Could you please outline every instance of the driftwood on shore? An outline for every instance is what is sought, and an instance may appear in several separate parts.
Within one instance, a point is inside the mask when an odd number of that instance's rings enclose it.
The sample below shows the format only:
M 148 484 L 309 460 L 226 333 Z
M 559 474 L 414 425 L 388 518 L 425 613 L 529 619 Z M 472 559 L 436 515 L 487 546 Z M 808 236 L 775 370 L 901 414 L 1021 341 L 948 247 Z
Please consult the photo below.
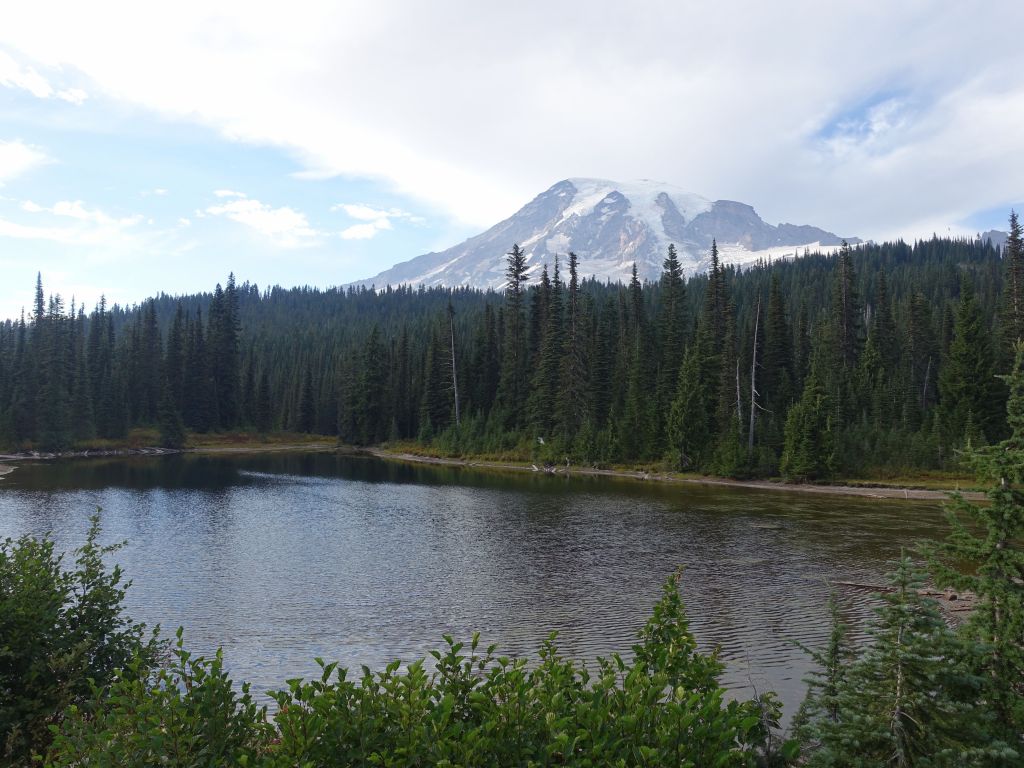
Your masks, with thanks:
M 165 448 L 153 446 L 153 447 L 95 449 L 59 452 L 51 452 L 31 451 L 8 454 L 0 454 L 0 461 L 49 460 L 53 459 L 74 458 L 107 457 L 167 455 L 184 452 L 180 449 Z
M 592 467 L 539 467 L 535 463 L 523 464 L 504 462 L 428 456 L 371 447 L 351 452 L 368 455 L 387 460 L 442 466 L 467 467 L 508 471 L 547 473 L 562 475 L 608 477 L 641 480 L 652 480 L 667 483 L 691 484 L 815 494 L 851 496 L 883 500 L 947 500 L 951 491 L 877 486 L 855 486 L 796 484 L 767 480 L 740 480 L 707 476 L 691 477 L 675 475 L 670 473 L 653 473 L 643 470 L 603 469 Z M 984 499 L 984 494 L 979 492 L 963 492 L 964 498 L 972 500 Z
M 963 621 L 964 617 L 957 614 L 967 614 L 974 610 L 977 602 L 975 594 L 967 592 L 957 592 L 950 590 L 940 590 L 926 587 L 918 590 L 918 595 L 933 598 L 947 618 L 947 623 L 955 625 Z M 844 581 L 829 581 L 830 586 L 847 587 L 860 590 L 868 590 L 878 594 L 895 592 L 896 588 L 891 586 Z

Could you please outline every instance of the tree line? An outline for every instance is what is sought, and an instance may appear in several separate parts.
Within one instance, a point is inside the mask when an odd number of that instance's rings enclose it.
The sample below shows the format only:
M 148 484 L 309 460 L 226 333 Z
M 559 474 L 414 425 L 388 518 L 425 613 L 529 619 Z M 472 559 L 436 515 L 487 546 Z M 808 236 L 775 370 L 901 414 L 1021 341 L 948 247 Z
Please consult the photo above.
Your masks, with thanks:
M 397 659 L 382 670 L 355 672 L 317 658 L 321 673 L 308 680 L 292 679 L 271 695 L 277 707 L 275 715 L 229 677 L 221 651 L 204 659 L 185 650 L 181 628 L 172 647 L 124 614 L 125 585 L 118 567 L 109 572 L 103 559 L 118 547 L 100 546 L 98 514 L 69 571 L 48 537 L 0 541 L 0 728 L 0 766 L 164 765 L 185 767 L 214 765 L 287 766 L 411 765 L 736 766 L 832 768 L 937 767 L 1003 768 L 1024 762 L 1024 399 L 1024 346 L 1020 343 L 1011 375 L 1006 376 L 1008 437 L 998 443 L 965 451 L 966 461 L 989 489 L 987 504 L 974 504 L 955 494 L 947 510 L 950 526 L 946 539 L 920 544 L 917 563 L 905 554 L 898 560 L 869 627 L 870 642 L 855 644 L 833 596 L 831 634 L 823 648 L 807 649 L 817 663 L 789 733 L 780 731 L 781 706 L 771 691 L 746 699 L 728 696 L 719 679 L 724 668 L 717 651 L 701 654 L 688 622 L 675 578 L 668 580 L 629 657 L 614 653 L 589 665 L 560 653 L 553 635 L 532 659 L 510 658 L 480 645 L 478 633 L 466 644 L 445 636 L 446 646 L 404 666 Z M 923 587 L 926 582 L 970 595 L 973 609 L 955 630 Z
M 46 298 L 39 280 L 31 313 L 0 325 L 0 445 L 61 451 L 96 439 L 119 440 L 136 427 L 158 427 L 164 444 L 181 445 L 188 431 L 289 431 L 331 435 L 350 445 L 415 440 L 441 453 L 508 456 L 562 464 L 663 463 L 675 468 L 729 475 L 775 475 L 811 480 L 837 474 L 950 468 L 960 448 L 994 443 L 1007 435 L 1005 386 L 997 376 L 1010 370 L 1012 343 L 1024 336 L 1024 250 L 1015 213 L 1002 250 L 987 241 L 948 238 L 866 245 L 739 269 L 722 264 L 713 245 L 709 273 L 685 276 L 674 247 L 668 247 L 660 280 L 619 285 L 580 279 L 576 254 L 532 272 L 518 245 L 507 256 L 506 287 L 500 292 L 460 288 L 266 289 L 229 279 L 211 293 L 177 297 L 161 295 L 130 308 L 65 306 L 59 295 Z

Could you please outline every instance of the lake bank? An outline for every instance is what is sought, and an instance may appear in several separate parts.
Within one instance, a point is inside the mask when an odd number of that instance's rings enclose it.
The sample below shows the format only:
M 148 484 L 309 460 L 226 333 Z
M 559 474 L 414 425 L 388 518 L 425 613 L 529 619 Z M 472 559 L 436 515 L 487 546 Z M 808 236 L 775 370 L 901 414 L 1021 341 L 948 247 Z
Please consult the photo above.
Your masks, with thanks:
M 920 500 L 946 500 L 955 489 L 929 489 L 883 485 L 799 484 L 768 480 L 745 480 L 664 472 L 653 472 L 619 469 L 602 469 L 578 466 L 556 466 L 543 468 L 532 464 L 438 457 L 378 448 L 365 448 L 357 450 L 381 459 L 434 465 L 520 472 L 539 472 L 563 476 L 588 476 L 630 479 L 652 482 L 690 484 L 831 495 L 854 496 L 864 498 Z M 963 496 L 968 499 L 979 500 L 985 498 L 985 494 L 977 491 L 962 491 Z
M 747 490 L 719 484 L 679 484 L 610 476 L 498 470 L 373 457 L 322 443 L 322 450 L 283 449 L 281 445 L 194 451 L 174 455 L 24 461 L 0 483 L 0 538 L 50 533 L 66 553 L 80 546 L 90 513 L 103 508 L 104 541 L 130 541 L 115 560 L 135 581 L 128 596 L 130 616 L 150 624 L 186 627 L 190 648 L 207 655 L 222 646 L 233 673 L 263 691 L 285 679 L 318 675 L 315 656 L 380 670 L 393 660 L 421 658 L 446 633 L 462 639 L 477 631 L 509 655 L 529 655 L 555 630 L 562 650 L 584 660 L 630 651 L 666 576 L 685 564 L 683 588 L 694 631 L 705 650 L 721 646 L 730 690 L 775 689 L 791 711 L 801 702 L 809 662 L 791 640 L 817 648 L 827 640 L 830 583 L 843 598 L 844 618 L 860 631 L 875 605 L 870 585 L 882 585 L 901 543 L 917 541 L 945 530 L 939 503 Z
M 216 436 L 213 440 L 179 449 L 144 446 L 88 449 L 58 453 L 31 452 L 0 454 L 0 478 L 15 469 L 8 462 L 80 458 L 155 456 L 183 453 L 207 455 L 226 455 L 283 452 L 318 452 L 327 451 L 355 454 L 363 454 L 388 461 L 497 471 L 542 473 L 560 476 L 605 477 L 658 483 L 690 484 L 839 496 L 850 496 L 872 499 L 944 500 L 958 488 L 924 488 L 911 484 L 889 484 L 871 481 L 843 484 L 788 483 L 780 479 L 746 480 L 670 472 L 588 467 L 575 465 L 543 467 L 524 462 L 444 457 L 379 447 L 340 446 L 336 443 L 322 440 L 266 442 L 252 440 L 250 436 Z M 986 495 L 979 491 L 961 491 L 964 497 L 971 500 L 982 500 Z

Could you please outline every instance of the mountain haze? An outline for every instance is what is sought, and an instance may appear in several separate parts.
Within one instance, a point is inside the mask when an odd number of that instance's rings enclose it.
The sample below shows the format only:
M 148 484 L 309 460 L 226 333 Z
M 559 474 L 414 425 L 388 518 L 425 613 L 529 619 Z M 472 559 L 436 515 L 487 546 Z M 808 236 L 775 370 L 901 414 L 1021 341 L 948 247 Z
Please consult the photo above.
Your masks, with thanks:
M 668 184 L 645 180 L 627 183 L 591 178 L 571 178 L 556 183 L 509 218 L 452 248 L 416 257 L 357 284 L 380 287 L 403 284 L 499 288 L 504 284 L 505 255 L 515 242 L 525 250 L 531 273 L 574 250 L 579 258 L 581 276 L 616 282 L 628 280 L 635 261 L 640 279 L 653 280 L 659 276 L 668 245 L 674 243 L 687 273 L 703 272 L 709 265 L 711 241 L 716 239 L 724 263 L 743 264 L 762 258 L 780 258 L 799 254 L 804 248 L 826 250 L 839 246 L 843 238 L 813 226 L 785 224 L 774 226 L 764 222 L 750 205 L 728 200 L 711 201 Z M 846 238 L 852 244 L 860 241 L 856 238 Z

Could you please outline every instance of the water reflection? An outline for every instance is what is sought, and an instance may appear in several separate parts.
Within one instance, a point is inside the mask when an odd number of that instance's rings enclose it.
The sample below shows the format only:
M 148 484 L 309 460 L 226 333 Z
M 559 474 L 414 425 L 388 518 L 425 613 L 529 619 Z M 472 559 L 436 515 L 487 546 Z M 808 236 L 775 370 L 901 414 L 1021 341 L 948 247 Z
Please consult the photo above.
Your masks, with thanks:
M 181 456 L 23 463 L 0 483 L 0 536 L 50 531 L 65 549 L 80 544 L 90 512 L 102 505 L 106 537 L 131 542 L 116 557 L 135 582 L 128 599 L 133 616 L 171 629 L 184 624 L 190 647 L 204 653 L 222 644 L 232 672 L 262 690 L 316 671 L 313 656 L 379 668 L 394 658 L 421 658 L 447 632 L 463 637 L 475 629 L 510 653 L 530 653 L 555 629 L 565 652 L 590 658 L 629 649 L 665 578 L 679 565 L 685 565 L 684 593 L 695 632 L 705 648 L 721 644 L 730 686 L 776 689 L 791 712 L 802 696 L 807 660 L 792 641 L 818 646 L 827 636 L 827 580 L 878 583 L 901 545 L 935 533 L 942 519 L 935 503 L 835 498 L 716 487 L 665 485 L 597 478 L 571 478 L 401 464 L 326 453 L 219 456 Z M 861 596 L 850 595 L 844 609 L 850 621 L 861 623 L 868 609 Z

